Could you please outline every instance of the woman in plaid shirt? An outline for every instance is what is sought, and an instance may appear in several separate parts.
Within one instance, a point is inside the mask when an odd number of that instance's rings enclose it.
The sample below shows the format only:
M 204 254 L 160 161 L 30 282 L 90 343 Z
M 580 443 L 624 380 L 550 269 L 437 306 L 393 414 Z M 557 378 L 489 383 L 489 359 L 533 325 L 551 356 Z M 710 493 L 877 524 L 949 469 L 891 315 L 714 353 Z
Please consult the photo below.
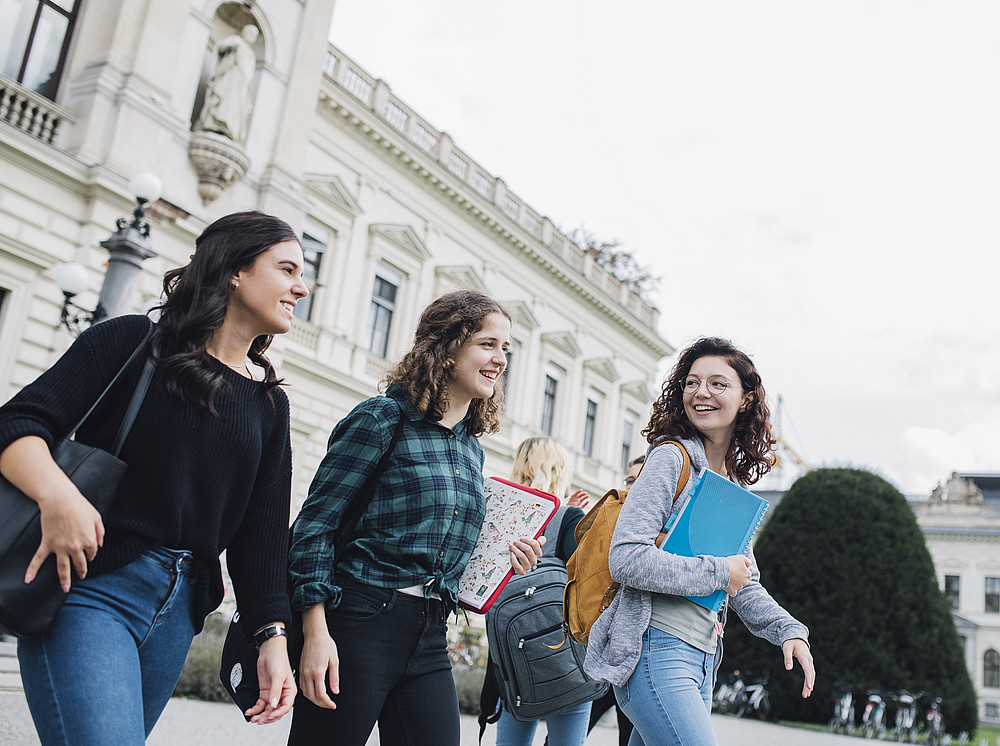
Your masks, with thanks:
M 459 709 L 446 642 L 446 616 L 456 608 L 457 583 L 471 555 L 485 515 L 480 435 L 499 430 L 502 392 L 496 381 L 505 369 L 511 322 L 510 314 L 487 295 L 474 291 L 459 291 L 442 296 L 425 309 L 418 323 L 413 347 L 386 377 L 386 394 L 363 401 L 335 427 L 305 503 L 294 524 L 290 560 L 294 608 L 303 614 L 304 647 L 299 668 L 301 694 L 294 709 L 289 744 L 365 744 L 377 720 L 381 744 L 459 744 Z M 400 420 L 403 428 L 369 505 L 347 546 L 334 557 L 333 536 L 347 507 L 388 448 Z M 521 575 L 533 566 L 541 554 L 540 541 L 525 538 L 510 545 L 512 567 Z

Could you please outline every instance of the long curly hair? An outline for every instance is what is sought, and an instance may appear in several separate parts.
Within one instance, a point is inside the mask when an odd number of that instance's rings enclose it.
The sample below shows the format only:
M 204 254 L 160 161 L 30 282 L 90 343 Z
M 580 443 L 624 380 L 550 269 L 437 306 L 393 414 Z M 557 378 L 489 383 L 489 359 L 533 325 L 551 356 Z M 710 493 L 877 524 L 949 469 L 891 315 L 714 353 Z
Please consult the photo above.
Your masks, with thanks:
M 676 364 L 663 384 L 661 394 L 652 406 L 650 421 L 642 431 L 649 443 L 662 436 L 694 438 L 701 435 L 687 417 L 683 403 L 683 383 L 697 359 L 708 356 L 720 357 L 738 373 L 743 391 L 751 394 L 744 410 L 737 414 L 734 433 L 726 461 L 727 471 L 745 484 L 753 484 L 766 474 L 776 462 L 774 446 L 776 442 L 772 435 L 770 413 L 760 375 L 750 358 L 728 340 L 716 337 L 705 337 L 697 340 L 682 352 Z
M 395 382 L 419 413 L 434 421 L 440 420 L 448 410 L 448 387 L 455 379 L 455 358 L 461 347 L 472 335 L 481 330 L 488 315 L 497 312 L 512 322 L 511 314 L 496 301 L 485 294 L 475 290 L 460 290 L 441 296 L 424 309 L 417 324 L 413 345 L 396 366 L 386 373 L 381 383 L 382 390 Z M 470 405 L 469 431 L 475 436 L 498 432 L 503 411 L 503 386 L 495 385 L 493 395 L 486 399 L 474 399 Z
M 514 482 L 551 493 L 562 499 L 567 496 L 572 481 L 573 473 L 570 456 L 564 447 L 554 439 L 544 436 L 533 436 L 522 441 L 516 452 L 512 468 L 511 478 Z
M 219 416 L 214 404 L 215 395 L 225 383 L 223 376 L 210 360 L 206 346 L 213 333 L 221 327 L 226 316 L 233 275 L 252 266 L 258 257 L 276 244 L 291 240 L 299 240 L 292 228 L 283 220 L 257 211 L 247 211 L 226 215 L 211 223 L 196 240 L 196 250 L 188 264 L 165 272 L 163 283 L 163 302 L 153 310 L 160 312 L 156 333 L 163 342 L 161 348 L 169 351 L 158 363 L 165 373 L 168 392 L 184 401 L 192 402 L 204 408 L 213 416 Z M 251 360 L 265 371 L 264 383 L 271 387 L 281 383 L 265 354 L 272 340 L 272 335 L 260 335 L 252 341 L 248 354 Z

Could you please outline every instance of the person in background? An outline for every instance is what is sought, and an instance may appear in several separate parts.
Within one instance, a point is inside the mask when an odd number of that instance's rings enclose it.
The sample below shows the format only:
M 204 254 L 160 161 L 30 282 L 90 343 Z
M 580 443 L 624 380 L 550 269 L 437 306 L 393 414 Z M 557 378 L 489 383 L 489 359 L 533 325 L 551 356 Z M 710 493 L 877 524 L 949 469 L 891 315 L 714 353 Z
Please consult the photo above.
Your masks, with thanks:
M 614 707 L 616 711 L 619 737 L 619 746 L 627 746 L 634 726 L 619 706 L 615 697 L 614 689 L 610 688 L 607 694 L 593 702 L 588 727 L 588 734 L 593 730 L 605 712 Z M 624 481 L 625 490 L 630 490 L 641 470 L 646 457 L 644 453 L 632 459 L 629 463 Z
M 525 439 L 517 448 L 510 478 L 513 482 L 556 495 L 563 503 L 551 519 L 558 527 L 558 539 L 552 554 L 564 564 L 576 549 L 575 528 L 584 516 L 581 506 L 587 503 L 589 495 L 581 489 L 569 494 L 573 475 L 570 456 L 563 446 L 550 437 L 536 436 Z M 552 746 L 581 746 L 586 736 L 591 705 L 589 701 L 562 712 L 545 718 L 547 733 L 546 742 Z M 520 722 L 504 707 L 497 724 L 496 746 L 531 746 L 539 721 Z M 484 697 L 489 683 L 484 681 Z
M 420 744 L 459 746 L 460 732 L 458 699 L 447 648 L 445 617 L 456 608 L 458 582 L 475 546 L 485 515 L 482 435 L 499 430 L 503 388 L 497 384 L 505 369 L 511 329 L 511 315 L 489 296 L 476 291 L 457 291 L 438 298 L 421 313 L 412 347 L 384 380 L 386 394 L 365 400 L 336 425 L 306 501 L 293 525 L 290 561 L 294 608 L 303 612 L 304 645 L 299 670 L 301 693 L 294 708 L 288 743 L 294 746 L 364 746 L 377 721 L 382 746 Z M 348 504 L 385 452 L 402 417 L 403 429 L 352 540 L 334 556 L 333 535 Z M 539 561 L 542 541 L 525 538 L 510 544 L 510 561 L 516 573 L 524 574 Z
M 774 445 L 762 381 L 751 359 L 726 339 L 702 338 L 684 350 L 665 381 L 644 433 L 651 445 L 644 466 L 619 514 L 609 553 L 610 573 L 622 588 L 591 629 L 585 667 L 590 676 L 613 683 L 618 703 L 635 726 L 628 745 L 655 744 L 713 746 L 717 743 L 709 715 L 722 625 L 716 614 L 684 598 L 725 589 L 730 597 L 728 603 L 751 632 L 782 648 L 785 668 L 791 670 L 796 659 L 804 672 L 803 698 L 811 695 L 816 677 L 806 627 L 778 605 L 762 586 L 753 555 L 683 557 L 659 549 L 654 541 L 673 512 L 678 514 L 689 498 L 690 478 L 674 502 L 684 456 L 676 445 L 657 445 L 679 439 L 690 457 L 692 476 L 707 468 L 742 485 L 756 482 L 774 464 Z
M 296 302 L 306 296 L 303 255 L 297 236 L 286 222 L 256 211 L 222 216 L 202 232 L 189 265 L 166 272 L 153 342 L 158 347 L 156 371 L 120 455 L 129 466 L 110 510 L 101 516 L 59 468 L 49 450 L 86 412 L 147 334 L 151 321 L 142 315 L 119 316 L 93 326 L 48 370 L 0 409 L 0 473 L 40 505 L 42 540 L 24 581 L 31 582 L 44 559 L 53 554 L 67 599 L 44 636 L 19 640 L 18 655 L 25 694 L 41 744 L 140 745 L 145 742 L 175 687 L 193 636 L 224 596 L 219 554 L 225 549 L 246 635 L 259 643 L 260 699 L 247 713 L 255 723 L 273 722 L 289 711 L 296 691 L 283 630 L 291 618 L 287 594 L 287 526 L 290 508 L 291 462 L 288 400 L 265 353 L 274 335 L 289 332 Z M 110 451 L 145 359 L 141 356 L 106 404 L 77 431 L 77 440 Z

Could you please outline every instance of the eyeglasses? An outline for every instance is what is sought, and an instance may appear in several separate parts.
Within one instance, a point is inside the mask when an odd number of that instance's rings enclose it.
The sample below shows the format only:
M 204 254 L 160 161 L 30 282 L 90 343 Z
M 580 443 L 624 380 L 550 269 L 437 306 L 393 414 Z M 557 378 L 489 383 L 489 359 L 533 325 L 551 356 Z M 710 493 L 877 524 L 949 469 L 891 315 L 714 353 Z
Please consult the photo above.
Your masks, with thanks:
M 720 395 L 724 393 L 733 384 L 721 376 L 712 376 L 706 380 L 708 390 L 711 394 Z M 689 375 L 684 380 L 682 384 L 682 389 L 685 394 L 693 394 L 700 390 L 703 379 L 698 378 L 697 376 Z

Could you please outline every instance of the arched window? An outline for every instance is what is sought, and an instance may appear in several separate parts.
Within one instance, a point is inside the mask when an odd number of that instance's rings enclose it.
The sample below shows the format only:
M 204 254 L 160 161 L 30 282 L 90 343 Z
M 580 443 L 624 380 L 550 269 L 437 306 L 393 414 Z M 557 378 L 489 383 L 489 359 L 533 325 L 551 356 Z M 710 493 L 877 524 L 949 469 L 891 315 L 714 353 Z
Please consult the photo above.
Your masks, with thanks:
M 983 667 L 983 687 L 1000 688 L 1000 653 L 991 649 L 984 654 Z
M 6 0 L 0 3 L 0 73 L 21 83 L 24 87 L 50 99 L 54 99 L 76 17 L 79 0 Z

